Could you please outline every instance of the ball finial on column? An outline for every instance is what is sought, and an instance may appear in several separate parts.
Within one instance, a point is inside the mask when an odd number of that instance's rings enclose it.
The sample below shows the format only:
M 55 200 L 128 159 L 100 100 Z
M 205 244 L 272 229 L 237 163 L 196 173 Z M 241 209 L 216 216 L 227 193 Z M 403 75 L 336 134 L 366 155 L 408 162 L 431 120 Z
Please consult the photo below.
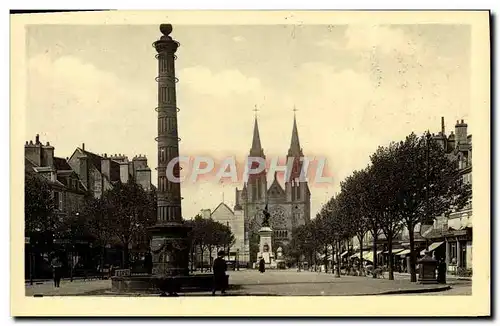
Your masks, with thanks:
M 167 36 L 171 33 L 173 29 L 171 24 L 161 24 L 160 27 L 160 32 L 166 36 Z

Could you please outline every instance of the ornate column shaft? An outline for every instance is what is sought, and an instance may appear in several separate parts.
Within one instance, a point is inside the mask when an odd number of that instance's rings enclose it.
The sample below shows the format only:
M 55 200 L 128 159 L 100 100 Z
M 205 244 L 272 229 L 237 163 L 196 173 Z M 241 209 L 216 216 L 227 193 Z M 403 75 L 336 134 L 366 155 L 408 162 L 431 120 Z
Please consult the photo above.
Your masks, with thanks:
M 158 54 L 157 53 L 159 75 L 156 79 L 158 83 L 158 106 L 156 109 L 158 113 L 158 137 L 156 138 L 158 145 L 158 202 L 157 223 L 162 224 L 172 222 L 178 222 L 182 221 L 180 184 L 175 182 L 167 177 L 167 169 L 168 163 L 179 156 L 179 143 L 177 121 L 176 82 L 178 81 L 175 75 L 175 52 L 180 44 L 167 35 L 172 31 L 171 25 L 162 25 L 160 29 L 164 35 L 157 41 L 153 44 Z M 179 164 L 176 164 L 173 169 L 173 176 L 179 178 Z
M 153 257 L 153 274 L 161 276 L 176 275 L 189 275 L 189 243 L 187 235 L 189 228 L 185 226 L 182 219 L 180 183 L 171 178 L 179 178 L 180 168 L 178 161 L 172 168 L 168 164 L 179 157 L 179 143 L 177 117 L 176 87 L 177 79 L 175 75 L 175 53 L 180 44 L 169 36 L 173 27 L 169 24 L 162 24 L 159 29 L 163 35 L 153 45 L 157 51 L 158 67 L 159 74 L 156 78 L 158 85 L 158 105 L 156 109 L 158 113 L 158 135 L 156 139 L 158 146 L 158 163 L 157 216 L 155 226 L 150 229 L 152 236 L 151 246 Z

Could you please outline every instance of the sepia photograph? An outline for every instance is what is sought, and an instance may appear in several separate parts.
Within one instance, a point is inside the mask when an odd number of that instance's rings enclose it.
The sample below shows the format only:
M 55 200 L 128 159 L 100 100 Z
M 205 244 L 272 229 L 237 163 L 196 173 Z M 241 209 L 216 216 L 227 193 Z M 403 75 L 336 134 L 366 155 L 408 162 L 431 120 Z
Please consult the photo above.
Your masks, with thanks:
M 405 314 L 444 315 L 490 314 L 490 138 L 489 15 L 488 11 L 436 12 L 134 12 L 120 11 L 11 15 L 11 33 L 20 37 L 11 44 L 12 94 L 12 206 L 12 312 L 21 315 L 74 315 L 101 306 L 99 315 L 153 315 L 153 301 L 160 315 L 293 315 L 310 309 L 312 315 L 333 299 L 339 310 L 323 312 L 336 315 Z M 196 311 L 187 311 L 190 300 L 202 300 Z M 116 308 L 102 308 L 103 302 L 112 302 Z M 274 300 L 273 309 L 261 300 Z M 283 297 L 296 301 L 287 307 Z M 83 302 L 68 309 L 68 302 Z M 473 158 L 473 134 L 477 149 Z

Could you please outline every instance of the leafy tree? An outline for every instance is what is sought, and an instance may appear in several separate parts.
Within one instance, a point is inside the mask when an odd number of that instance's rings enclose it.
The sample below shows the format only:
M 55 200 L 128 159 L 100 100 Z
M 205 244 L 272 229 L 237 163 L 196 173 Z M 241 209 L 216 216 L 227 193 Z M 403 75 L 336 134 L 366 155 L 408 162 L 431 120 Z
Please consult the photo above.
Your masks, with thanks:
M 108 244 L 115 233 L 113 215 L 113 208 L 104 196 L 100 198 L 96 198 L 92 196 L 86 197 L 84 207 L 81 216 L 84 218 L 85 228 L 94 239 L 97 246 L 101 248 L 100 263 L 99 265 L 102 270 L 104 265 L 104 261 L 106 254 L 106 245 Z
M 449 213 L 453 210 L 463 208 L 472 197 L 470 185 L 463 183 L 462 178 L 458 170 L 458 164 L 447 155 L 439 144 L 429 136 L 424 135 L 419 137 L 412 133 L 401 142 L 394 153 L 394 165 L 392 169 L 400 178 L 399 188 L 396 197 L 397 201 L 396 205 L 409 232 L 410 239 L 410 263 L 411 281 L 416 282 L 416 273 L 415 268 L 416 258 L 414 238 L 414 228 L 419 223 L 430 223 L 435 217 Z
M 155 210 L 155 203 L 152 196 L 147 193 L 143 188 L 132 180 L 125 183 L 118 182 L 113 188 L 104 194 L 104 199 L 109 206 L 108 212 L 112 222 L 113 232 L 119 239 L 123 247 L 124 268 L 129 268 L 129 245 L 139 234 L 143 233 L 146 228 L 153 225 L 156 219 Z
M 363 210 L 366 216 L 366 224 L 370 233 L 372 236 L 372 246 L 373 266 L 374 270 L 378 266 L 377 251 L 378 236 L 382 233 L 381 224 L 382 220 L 381 211 L 379 208 L 382 204 L 380 194 L 382 190 L 381 188 L 381 183 L 376 179 L 376 175 L 371 171 L 369 166 L 364 175 L 363 173 L 363 183 L 368 185 L 366 190 L 363 194 Z M 374 272 L 373 276 L 375 279 L 376 275 Z
M 203 271 L 204 253 L 207 248 L 207 229 L 206 225 L 208 224 L 207 220 L 202 218 L 201 214 L 197 214 L 192 220 L 187 223 L 191 228 L 190 235 L 192 243 L 192 248 L 198 247 L 200 252 L 201 258 L 201 271 Z
M 353 175 L 349 176 L 346 180 L 341 183 L 341 191 L 337 198 L 339 207 L 339 213 L 348 224 L 351 232 L 358 239 L 360 246 L 360 250 L 359 270 L 362 270 L 361 266 L 363 257 L 363 240 L 368 231 L 369 225 L 367 219 L 369 213 L 369 209 L 367 201 L 370 189 L 365 182 L 367 179 L 368 169 L 358 171 L 354 171 Z
M 328 269 L 328 245 L 331 239 L 330 237 L 329 222 L 328 218 L 330 217 L 323 211 L 319 212 L 316 217 L 316 218 L 311 221 L 310 226 L 314 231 L 315 236 L 312 240 L 314 241 L 314 246 L 317 251 L 323 256 L 323 263 L 325 266 L 326 273 Z
M 209 251 L 210 266 L 212 263 L 212 253 L 214 249 L 217 251 L 221 248 L 228 251 L 235 243 L 235 237 L 231 230 L 228 226 L 210 219 L 204 219 L 198 214 L 194 219 L 188 222 L 191 228 L 190 235 L 192 242 L 192 247 L 198 247 L 201 254 L 201 264 L 203 261 L 205 251 Z
M 294 237 L 292 237 L 291 241 L 283 246 L 284 258 L 286 262 L 287 265 L 289 266 L 296 265 L 300 270 L 300 259 L 302 255 L 302 254 L 298 248 L 297 239 Z M 292 229 L 292 234 L 295 234 L 296 230 L 295 228 L 293 231 Z
M 235 243 L 235 238 L 229 226 L 223 224 L 209 219 L 211 225 L 212 233 L 212 237 L 213 244 L 218 252 L 221 248 L 228 253 L 230 249 Z
M 369 171 L 373 177 L 373 181 L 378 194 L 379 199 L 372 208 L 377 213 L 380 218 L 380 226 L 387 240 L 389 257 L 389 279 L 393 281 L 394 277 L 392 249 L 394 237 L 401 231 L 402 225 L 402 218 L 398 207 L 396 198 L 402 182 L 405 182 L 404 175 L 400 174 L 401 170 L 396 168 L 397 162 L 395 159 L 395 152 L 397 152 L 399 144 L 395 143 L 391 143 L 389 147 L 379 147 L 376 153 L 371 156 L 372 165 Z
M 64 239 L 69 240 L 68 246 L 69 246 L 68 250 L 72 257 L 76 244 L 76 240 L 85 238 L 89 233 L 86 224 L 85 217 L 78 212 L 72 211 L 58 221 L 56 228 L 56 233 L 59 239 Z M 73 279 L 73 259 L 72 258 L 69 268 L 71 282 Z
M 25 176 L 25 232 L 30 235 L 35 232 L 45 233 L 54 231 L 56 221 L 54 211 L 55 206 L 54 201 L 53 192 L 48 182 L 42 177 L 26 173 Z
M 312 264 L 315 251 L 314 238 L 314 231 L 312 222 L 304 225 L 301 225 L 294 229 L 291 243 L 292 251 L 300 253 L 299 260 L 303 255 L 309 266 Z

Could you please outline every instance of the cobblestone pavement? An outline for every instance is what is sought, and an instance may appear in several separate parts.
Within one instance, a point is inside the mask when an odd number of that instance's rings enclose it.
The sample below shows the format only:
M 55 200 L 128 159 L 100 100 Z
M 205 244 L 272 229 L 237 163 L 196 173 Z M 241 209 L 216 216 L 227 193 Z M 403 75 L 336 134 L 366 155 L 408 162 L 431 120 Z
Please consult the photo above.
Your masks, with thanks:
M 381 279 L 374 279 L 370 277 L 342 276 L 338 279 L 332 274 L 305 271 L 299 272 L 292 270 L 277 271 L 269 270 L 264 273 L 260 273 L 255 270 L 229 271 L 231 287 L 227 295 L 248 295 L 311 296 L 334 296 L 383 294 L 388 292 L 409 291 L 423 291 L 442 289 L 443 285 L 423 285 L 410 282 L 408 275 L 396 275 L 395 280 Z M 41 294 L 45 296 L 72 295 L 88 295 L 110 294 L 111 280 L 96 280 L 90 281 L 76 280 L 72 282 L 62 280 L 60 288 L 54 288 L 52 282 L 46 282 L 42 284 L 26 285 L 26 295 L 31 296 L 35 294 Z M 464 295 L 471 294 L 471 282 L 451 280 L 447 283 L 452 286 L 451 290 L 429 293 L 425 295 Z M 211 293 L 191 293 L 185 295 L 207 295 Z

